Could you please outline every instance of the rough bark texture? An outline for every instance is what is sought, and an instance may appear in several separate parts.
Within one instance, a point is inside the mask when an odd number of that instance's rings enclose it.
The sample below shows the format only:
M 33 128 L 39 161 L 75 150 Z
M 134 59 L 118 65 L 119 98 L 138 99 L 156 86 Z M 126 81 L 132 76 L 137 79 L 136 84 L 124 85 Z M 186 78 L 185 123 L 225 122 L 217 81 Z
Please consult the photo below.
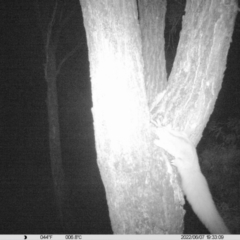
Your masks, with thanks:
M 237 5 L 235 0 L 218 0 L 200 1 L 188 0 L 186 7 L 186 14 L 183 19 L 183 25 L 179 43 L 177 53 L 166 91 L 159 95 L 158 100 L 152 106 L 152 118 L 160 120 L 163 126 L 171 124 L 174 129 L 185 131 L 196 145 L 199 141 L 202 133 L 214 108 L 214 105 L 221 87 L 223 76 L 226 66 L 227 55 L 230 44 L 237 11 Z
M 166 75 L 167 77 L 166 68 L 165 53 L 164 46 L 165 42 L 164 37 L 165 22 L 166 6 L 166 0 L 138 0 L 139 14 L 140 23 L 142 40 L 142 44 L 144 65 L 144 77 L 146 86 L 146 90 L 148 101 L 149 106 L 151 105 L 158 93 L 165 89 L 167 82 Z
M 136 0 L 104 0 L 100 1 L 92 0 L 80 0 L 83 13 L 88 45 L 92 88 L 94 126 L 98 165 L 105 188 L 112 228 L 115 234 L 122 234 L 126 233 L 137 234 L 176 233 L 182 231 L 182 221 L 183 211 L 179 203 L 183 200 L 180 191 L 173 191 L 173 186 L 178 186 L 175 178 L 173 178 L 172 169 L 169 162 L 161 161 L 162 156 L 158 147 L 154 147 L 150 126 L 150 118 L 147 103 L 144 80 L 140 29 L 138 22 Z M 176 214 L 182 217 L 176 219 Z

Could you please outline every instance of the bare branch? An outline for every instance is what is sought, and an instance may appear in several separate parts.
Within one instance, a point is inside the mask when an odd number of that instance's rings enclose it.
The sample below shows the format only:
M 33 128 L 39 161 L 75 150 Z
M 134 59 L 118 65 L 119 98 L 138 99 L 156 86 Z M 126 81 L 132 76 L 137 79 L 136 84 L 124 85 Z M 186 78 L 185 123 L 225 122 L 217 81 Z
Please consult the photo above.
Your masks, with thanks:
M 57 47 L 59 39 L 59 37 L 63 29 L 69 21 L 76 11 L 74 10 L 76 9 L 72 9 L 70 13 L 65 17 L 63 17 L 63 10 L 64 12 L 63 8 L 65 7 L 61 7 L 60 14 L 59 19 L 58 17 L 58 22 L 59 26 L 58 27 L 55 31 L 54 45 Z
M 44 47 L 48 48 L 49 46 L 52 35 L 53 26 L 56 19 L 55 20 L 56 16 L 56 13 L 58 4 L 58 0 L 56 0 L 55 3 L 55 4 L 51 20 L 48 25 L 47 36 L 46 42 L 46 46 Z
M 74 55 L 76 51 L 80 49 L 81 44 L 77 44 L 70 52 L 68 52 L 59 64 L 57 68 L 57 75 L 58 75 L 60 71 L 62 66 L 66 61 L 67 60 L 72 56 Z
M 58 29 L 57 36 L 59 35 L 62 30 L 69 21 L 75 12 L 76 12 L 74 8 L 64 19 L 62 16 L 62 11 L 61 14 L 59 21 L 59 25 L 60 25 Z

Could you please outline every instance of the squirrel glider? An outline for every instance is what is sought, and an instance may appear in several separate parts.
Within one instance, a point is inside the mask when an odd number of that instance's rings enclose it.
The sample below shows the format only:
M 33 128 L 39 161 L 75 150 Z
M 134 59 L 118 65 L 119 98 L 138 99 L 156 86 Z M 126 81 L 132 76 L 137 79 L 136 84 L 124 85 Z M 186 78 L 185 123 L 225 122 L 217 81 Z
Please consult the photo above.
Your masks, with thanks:
M 177 167 L 179 174 L 181 178 L 181 183 L 182 189 L 188 201 L 191 205 L 193 210 L 202 222 L 212 234 L 228 234 L 230 233 L 219 213 L 215 205 L 206 180 L 204 176 L 201 171 L 196 150 L 195 146 L 192 143 L 188 137 L 184 132 L 178 132 L 173 130 L 168 127 L 157 127 L 156 132 L 158 139 L 154 141 L 155 144 L 165 150 L 175 158 L 171 163 Z

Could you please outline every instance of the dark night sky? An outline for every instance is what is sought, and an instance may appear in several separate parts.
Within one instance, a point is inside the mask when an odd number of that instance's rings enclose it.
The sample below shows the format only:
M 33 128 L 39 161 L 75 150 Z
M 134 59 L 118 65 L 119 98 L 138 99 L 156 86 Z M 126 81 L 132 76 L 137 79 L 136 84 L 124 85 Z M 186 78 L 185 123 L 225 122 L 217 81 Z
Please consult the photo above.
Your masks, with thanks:
M 18 1 L 6 1 L 0 5 L 2 33 L 0 37 L 2 54 L 1 59 L 1 69 L 0 106 L 1 110 L 0 127 L 1 168 L 0 195 L 1 206 L 0 215 L 0 233 L 63 233 L 56 216 L 56 210 L 54 205 L 48 142 L 48 130 L 46 100 L 46 93 L 47 87 L 44 77 L 43 67 L 44 61 L 44 50 L 40 30 L 37 21 L 32 0 Z M 67 181 L 74 186 L 70 191 L 71 196 L 68 205 L 80 205 L 84 207 L 80 210 L 69 211 L 70 226 L 67 226 L 68 232 L 81 233 L 111 233 L 104 195 L 103 186 L 97 186 L 100 192 L 96 193 L 94 187 L 87 186 L 88 191 L 83 194 L 85 200 L 87 198 L 91 207 L 83 200 L 77 182 L 87 181 L 93 181 L 95 188 L 96 182 L 101 182 L 95 161 L 95 156 L 91 111 L 90 86 L 87 53 L 79 2 L 72 0 L 71 3 L 76 12 L 71 19 L 70 24 L 63 32 L 58 53 L 59 59 L 80 39 L 82 46 L 79 51 L 66 62 L 62 69 L 58 79 L 59 107 L 61 130 L 62 152 L 66 169 Z M 222 88 L 212 118 L 219 119 L 225 119 L 229 117 L 240 118 L 240 19 L 239 14 L 233 36 L 233 41 L 229 50 L 228 61 Z M 85 136 L 84 140 L 79 140 L 78 136 Z M 85 176 L 92 172 L 91 179 Z M 87 212 L 86 208 L 92 208 L 91 213 Z M 86 160 L 91 164 L 86 168 Z M 86 129 L 91 133 L 86 135 Z

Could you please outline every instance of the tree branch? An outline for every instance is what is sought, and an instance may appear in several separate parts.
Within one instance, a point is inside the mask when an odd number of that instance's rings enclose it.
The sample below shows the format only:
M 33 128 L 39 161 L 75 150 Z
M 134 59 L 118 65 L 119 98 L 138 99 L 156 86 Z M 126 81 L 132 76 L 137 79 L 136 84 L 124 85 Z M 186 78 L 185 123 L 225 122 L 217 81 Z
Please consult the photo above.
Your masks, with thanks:
M 51 20 L 48 25 L 47 33 L 46 46 L 44 47 L 48 48 L 49 46 L 52 35 L 52 31 L 54 23 L 56 19 L 55 20 L 56 16 L 56 13 L 58 4 L 58 0 L 56 0 L 55 3 L 55 4 Z
M 59 64 L 57 68 L 57 75 L 58 75 L 60 71 L 62 66 L 66 61 L 68 59 L 72 56 L 73 56 L 76 51 L 79 50 L 79 49 L 81 45 L 82 44 L 78 44 L 69 52 L 68 52 Z

